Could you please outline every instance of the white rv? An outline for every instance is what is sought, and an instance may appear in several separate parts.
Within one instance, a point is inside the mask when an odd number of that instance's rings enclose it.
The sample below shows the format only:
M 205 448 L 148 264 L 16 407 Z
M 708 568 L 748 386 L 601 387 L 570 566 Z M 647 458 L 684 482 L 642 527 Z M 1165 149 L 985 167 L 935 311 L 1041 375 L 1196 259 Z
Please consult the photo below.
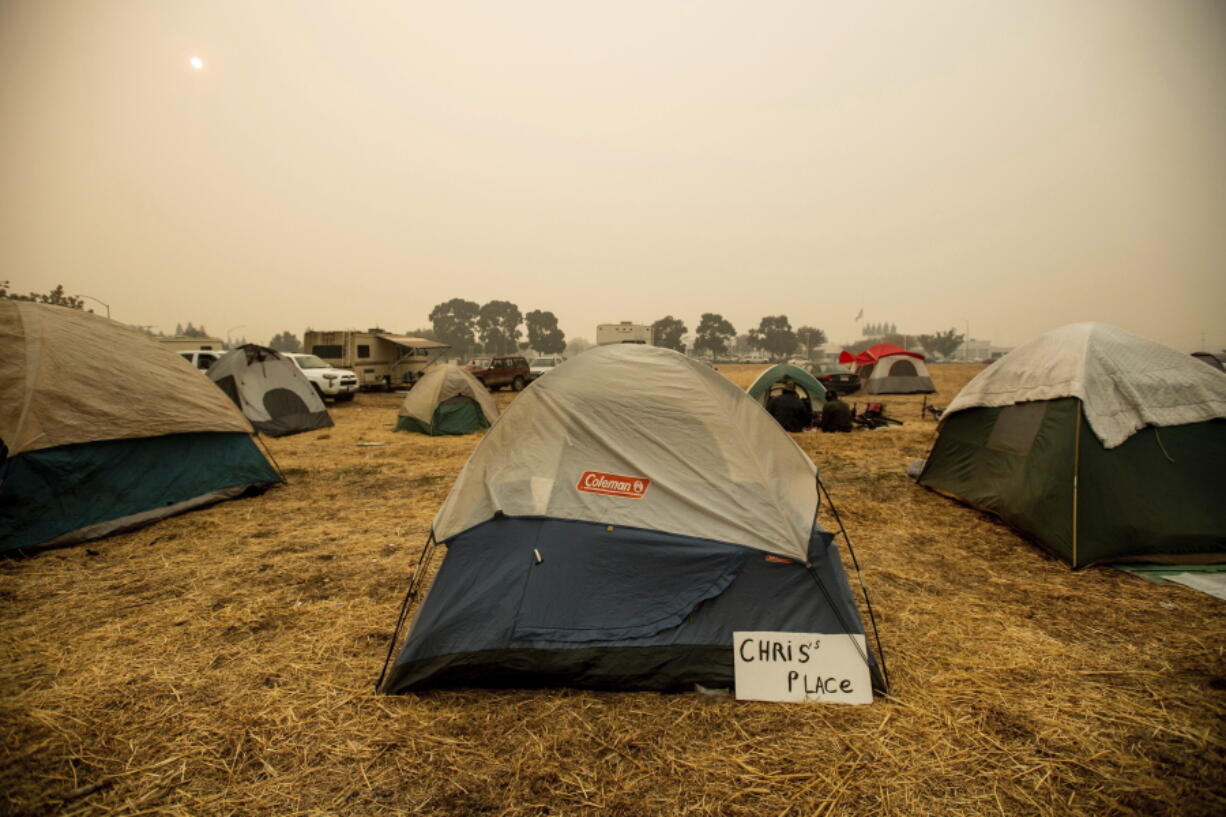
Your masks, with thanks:
M 622 322 L 598 324 L 596 338 L 597 346 L 622 343 L 634 343 L 651 345 L 651 326 L 643 324 L 637 324 L 627 321 Z
M 303 342 L 304 351 L 314 355 L 334 366 L 355 371 L 361 389 L 379 389 L 390 390 L 395 387 L 409 386 L 419 378 L 424 371 L 450 345 L 425 338 L 391 334 L 380 330 L 362 331 L 350 330 L 324 331 L 306 330 Z

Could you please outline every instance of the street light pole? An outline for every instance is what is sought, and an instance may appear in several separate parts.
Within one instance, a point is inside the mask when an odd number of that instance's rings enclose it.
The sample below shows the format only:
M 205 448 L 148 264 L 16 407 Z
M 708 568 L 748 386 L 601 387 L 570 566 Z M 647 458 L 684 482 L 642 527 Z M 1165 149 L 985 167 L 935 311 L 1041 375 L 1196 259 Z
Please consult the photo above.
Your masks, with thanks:
M 87 295 L 79 295 L 78 297 L 88 298 L 97 302 L 105 307 L 107 311 L 106 316 L 110 320 L 110 305 L 93 296 Z

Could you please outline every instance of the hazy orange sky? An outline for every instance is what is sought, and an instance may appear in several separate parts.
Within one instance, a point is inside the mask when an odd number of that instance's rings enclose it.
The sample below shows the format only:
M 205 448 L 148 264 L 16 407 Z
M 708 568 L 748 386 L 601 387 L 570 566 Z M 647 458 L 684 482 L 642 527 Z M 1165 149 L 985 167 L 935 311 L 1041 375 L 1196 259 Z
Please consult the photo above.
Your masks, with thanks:
M 0 13 L 0 275 L 21 292 L 64 287 L 107 301 L 116 320 L 169 330 L 188 321 L 263 342 L 280 330 L 423 326 L 433 305 L 456 296 L 555 311 L 567 335 L 593 339 L 597 322 L 679 316 L 693 329 L 704 311 L 722 312 L 742 332 L 770 313 L 821 327 L 837 342 L 858 336 L 855 313 L 916 333 L 954 327 L 1008 346 L 1070 321 L 1102 320 L 1184 349 L 1226 347 L 1226 4 L 1217 0 L 1042 0 L 937 2 L 369 2 L 126 0 L 1 0 Z

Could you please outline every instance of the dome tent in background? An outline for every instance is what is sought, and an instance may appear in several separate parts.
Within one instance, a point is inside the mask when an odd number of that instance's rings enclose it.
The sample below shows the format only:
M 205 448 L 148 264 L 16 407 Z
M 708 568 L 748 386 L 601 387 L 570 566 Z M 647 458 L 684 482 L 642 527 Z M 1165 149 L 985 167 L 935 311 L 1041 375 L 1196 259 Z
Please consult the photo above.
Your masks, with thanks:
M 821 406 L 826 400 L 826 389 L 807 371 L 793 364 L 782 363 L 773 366 L 762 372 L 747 389 L 749 396 L 766 406 L 771 395 L 772 387 L 785 378 L 789 378 L 803 391 L 813 404 L 812 409 L 819 411 Z
M 395 430 L 417 432 L 432 435 L 461 435 L 490 427 L 500 415 L 494 400 L 485 386 L 463 367 L 450 363 L 431 366 L 412 387 L 399 409 Z
M 946 409 L 932 450 L 919 479 L 920 484 L 996 515 L 1074 567 L 1112 561 L 1215 562 L 1226 559 L 1226 504 L 1221 501 L 1226 451 L 1226 375 L 1179 351 L 1104 324 L 1080 323 L 1053 330 L 1008 353 L 969 382 Z
M 817 503 L 816 468 L 794 442 L 754 400 L 709 367 L 666 349 L 636 344 L 596 347 L 569 361 L 519 395 L 477 447 L 433 521 L 433 538 L 448 547 L 443 562 L 382 689 L 390 694 L 437 686 L 565 686 L 664 690 L 731 685 L 733 678 L 732 632 L 740 629 L 863 635 L 864 631 L 836 547 L 815 522 Z
M 253 344 L 245 344 L 226 353 L 209 368 L 207 375 L 235 404 L 251 422 L 256 430 L 271 437 L 278 437 L 333 426 L 333 421 L 318 393 L 296 364 L 273 349 Z
M 283 480 L 253 441 L 251 425 L 216 386 L 177 354 L 124 325 L 80 310 L 0 299 L 0 549 L 4 551 L 95 539 Z
M 838 359 L 841 364 L 853 364 L 861 379 L 862 387 L 867 394 L 916 394 L 937 392 L 927 369 L 924 356 L 916 352 L 910 352 L 892 343 L 879 343 L 857 354 L 843 350 Z

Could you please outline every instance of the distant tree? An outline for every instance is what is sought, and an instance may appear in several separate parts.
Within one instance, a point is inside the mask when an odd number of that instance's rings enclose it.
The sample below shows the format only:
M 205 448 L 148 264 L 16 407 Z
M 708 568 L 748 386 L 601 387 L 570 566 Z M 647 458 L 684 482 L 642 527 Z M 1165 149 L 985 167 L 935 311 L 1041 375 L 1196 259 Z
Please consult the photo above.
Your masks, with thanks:
M 283 352 L 296 353 L 301 352 L 302 348 L 300 340 L 292 333 L 288 330 L 273 336 L 269 342 L 269 347 L 275 350 Z
M 0 299 L 5 299 L 61 306 L 80 310 L 84 310 L 84 301 L 81 297 L 67 295 L 62 284 L 58 285 L 48 293 L 44 294 L 31 292 L 27 295 L 20 295 L 9 291 L 10 283 L 7 279 L 0 282 Z
M 703 313 L 696 331 L 692 350 L 696 353 L 708 352 L 715 357 L 727 354 L 730 344 L 736 337 L 734 326 L 719 313 Z
M 466 358 L 476 346 L 475 327 L 480 308 L 477 303 L 459 298 L 455 298 L 435 306 L 429 316 L 437 340 L 448 344 L 460 358 Z
M 789 321 L 786 315 L 762 317 L 758 328 L 750 330 L 749 334 L 751 343 L 754 347 L 765 351 L 776 359 L 784 359 L 794 352 L 798 343 L 796 334 L 792 329 Z
M 565 333 L 558 328 L 556 315 L 549 311 L 534 310 L 526 314 L 524 319 L 527 330 L 528 344 L 530 348 L 543 355 L 555 355 L 562 354 L 566 348 Z
M 205 338 L 210 336 L 203 325 L 198 328 L 194 326 L 190 321 L 185 327 L 181 324 L 176 324 L 175 337 Z
M 522 318 L 522 314 L 516 305 L 508 301 L 493 300 L 480 307 L 477 318 L 477 328 L 485 352 L 492 354 L 512 354 L 516 351 L 518 341 L 522 334 L 519 328 Z
M 738 355 L 746 355 L 753 348 L 750 337 L 748 333 L 743 333 L 736 336 L 734 341 L 733 348 L 734 352 Z
M 592 343 L 583 337 L 575 337 L 568 342 L 565 349 L 565 355 L 568 357 L 573 357 L 582 353 L 592 347 Z
M 950 358 L 960 348 L 965 340 L 965 336 L 957 332 L 955 327 L 943 332 L 937 332 L 934 336 L 934 346 L 938 354 L 944 358 Z
M 932 357 L 937 356 L 937 346 L 935 336 L 931 334 L 920 334 L 915 339 L 923 349 L 927 356 Z
M 797 341 L 805 348 L 805 358 L 812 358 L 812 353 L 814 348 L 824 345 L 827 341 L 827 337 L 824 331 L 818 328 L 806 325 L 801 327 L 796 330 Z
M 684 336 L 688 330 L 684 323 L 680 320 L 669 315 L 654 322 L 651 327 L 652 344 L 659 347 L 672 349 L 681 352 L 685 352 Z
M 417 329 L 408 330 L 404 333 L 408 336 L 422 338 L 439 341 L 439 339 L 434 329 L 430 327 L 417 328 Z

